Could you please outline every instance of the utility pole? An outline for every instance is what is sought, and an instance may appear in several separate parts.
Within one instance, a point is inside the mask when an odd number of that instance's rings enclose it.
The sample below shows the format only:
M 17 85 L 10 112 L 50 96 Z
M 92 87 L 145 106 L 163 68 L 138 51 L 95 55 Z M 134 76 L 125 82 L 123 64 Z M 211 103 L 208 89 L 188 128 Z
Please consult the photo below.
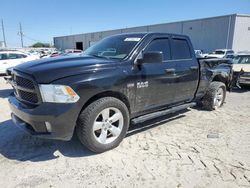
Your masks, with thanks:
M 2 31 L 4 43 L 4 46 L 7 47 L 6 41 L 5 34 L 4 26 L 3 19 L 1 20 L 2 26 Z
M 19 23 L 20 29 L 19 34 L 20 32 L 21 44 L 22 49 L 23 47 L 23 34 L 22 27 L 21 23 Z

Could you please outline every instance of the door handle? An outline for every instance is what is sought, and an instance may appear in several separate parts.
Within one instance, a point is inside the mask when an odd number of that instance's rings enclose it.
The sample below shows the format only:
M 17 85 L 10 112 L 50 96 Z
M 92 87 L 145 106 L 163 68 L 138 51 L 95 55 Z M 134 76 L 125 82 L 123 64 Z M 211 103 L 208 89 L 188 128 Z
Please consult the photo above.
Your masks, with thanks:
M 193 70 L 198 70 L 198 66 L 191 66 L 190 69 Z
M 168 74 L 175 74 L 175 69 L 173 68 L 169 68 L 171 69 L 165 69 L 165 72 Z

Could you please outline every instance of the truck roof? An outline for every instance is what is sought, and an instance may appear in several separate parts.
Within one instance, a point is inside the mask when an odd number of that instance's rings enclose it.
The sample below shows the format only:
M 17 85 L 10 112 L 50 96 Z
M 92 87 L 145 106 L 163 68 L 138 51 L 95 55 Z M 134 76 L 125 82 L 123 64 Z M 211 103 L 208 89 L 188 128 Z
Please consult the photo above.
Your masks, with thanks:
M 113 36 L 117 36 L 122 35 L 126 36 L 141 35 L 141 37 L 148 35 L 169 35 L 181 37 L 185 38 L 189 38 L 187 35 L 179 34 L 163 32 L 131 32 L 129 33 L 124 33 L 112 35 Z

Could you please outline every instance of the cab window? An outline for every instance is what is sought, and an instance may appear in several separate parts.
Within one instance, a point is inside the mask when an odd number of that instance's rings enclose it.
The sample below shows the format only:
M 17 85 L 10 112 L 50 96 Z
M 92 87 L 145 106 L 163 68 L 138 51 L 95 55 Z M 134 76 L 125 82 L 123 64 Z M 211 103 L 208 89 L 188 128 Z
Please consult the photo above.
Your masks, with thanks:
M 250 64 L 250 56 L 245 56 L 244 58 L 243 56 L 240 62 L 242 64 Z
M 170 50 L 169 39 L 168 38 L 165 38 L 161 39 L 156 39 L 151 42 L 146 49 L 145 52 L 162 52 L 163 56 L 163 60 L 166 61 L 166 60 L 170 60 L 171 56 L 170 54 Z
M 237 56 L 233 58 L 233 64 L 250 64 L 250 56 Z
M 172 55 L 173 59 L 177 60 L 180 59 L 190 59 L 192 58 L 188 42 L 186 41 L 188 40 L 182 39 L 178 39 L 174 38 L 172 41 Z

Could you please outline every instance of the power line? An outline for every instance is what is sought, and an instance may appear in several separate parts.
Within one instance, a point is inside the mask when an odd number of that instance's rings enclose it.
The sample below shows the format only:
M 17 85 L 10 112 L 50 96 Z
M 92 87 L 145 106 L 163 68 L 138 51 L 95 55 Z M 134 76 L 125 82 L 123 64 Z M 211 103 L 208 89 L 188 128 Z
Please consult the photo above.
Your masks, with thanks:
M 50 43 L 50 41 L 44 41 L 36 39 L 35 39 L 32 37 L 28 36 L 25 34 L 23 34 L 23 37 L 31 41 L 38 42 L 46 43 Z
M 19 24 L 20 28 L 20 32 L 18 33 L 20 33 L 21 45 L 22 49 L 23 47 L 23 34 L 21 22 Z
M 19 36 L 20 36 L 21 47 L 23 48 L 24 46 L 24 38 L 25 38 L 31 41 L 46 43 L 50 43 L 50 41 L 44 41 L 38 40 L 26 35 L 27 34 L 24 34 L 21 22 L 19 24 L 19 30 L 17 34 Z M 3 40 L 5 46 L 7 47 L 5 33 L 5 29 L 3 21 L 3 19 L 1 20 L 1 24 L 0 26 L 2 30 Z
M 5 33 L 4 26 L 3 19 L 1 20 L 2 26 L 2 31 L 4 43 L 4 46 L 7 47 Z

